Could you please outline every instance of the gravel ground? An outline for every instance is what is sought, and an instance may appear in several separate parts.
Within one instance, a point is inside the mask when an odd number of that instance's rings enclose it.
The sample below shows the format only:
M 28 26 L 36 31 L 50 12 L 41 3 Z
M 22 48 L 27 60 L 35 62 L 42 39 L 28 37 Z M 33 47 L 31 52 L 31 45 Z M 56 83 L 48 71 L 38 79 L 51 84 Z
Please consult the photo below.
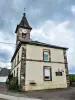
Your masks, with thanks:
M 9 95 L 15 96 L 19 97 L 17 96 L 22 97 L 24 97 L 35 98 L 43 100 L 75 100 L 75 87 L 71 87 L 67 89 L 61 89 L 47 90 L 41 90 L 37 91 L 23 92 L 17 93 L 16 91 L 15 93 L 13 92 L 1 91 L 1 93 Z M 0 98 L 0 100 L 1 100 L 1 99 Z

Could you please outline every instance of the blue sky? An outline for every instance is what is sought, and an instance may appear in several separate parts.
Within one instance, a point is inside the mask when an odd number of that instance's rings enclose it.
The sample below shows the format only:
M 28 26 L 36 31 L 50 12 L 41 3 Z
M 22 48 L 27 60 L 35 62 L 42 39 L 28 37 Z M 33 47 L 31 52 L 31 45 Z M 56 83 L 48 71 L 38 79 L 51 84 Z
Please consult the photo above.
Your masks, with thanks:
M 69 71 L 71 73 L 75 73 L 75 44 L 74 46 L 75 40 L 75 0 L 2 0 L 0 3 L 0 42 L 4 42 L 15 43 L 16 41 L 16 37 L 15 30 L 17 25 L 20 21 L 23 15 L 24 8 L 26 7 L 26 16 L 28 20 L 31 27 L 33 28 L 31 32 L 31 37 L 33 40 L 37 40 L 51 44 L 56 45 L 68 47 L 70 49 L 67 52 L 68 61 Z M 10 63 L 9 63 L 13 54 L 15 49 L 15 45 L 5 44 L 0 44 L 0 63 L 1 67 L 10 67 Z

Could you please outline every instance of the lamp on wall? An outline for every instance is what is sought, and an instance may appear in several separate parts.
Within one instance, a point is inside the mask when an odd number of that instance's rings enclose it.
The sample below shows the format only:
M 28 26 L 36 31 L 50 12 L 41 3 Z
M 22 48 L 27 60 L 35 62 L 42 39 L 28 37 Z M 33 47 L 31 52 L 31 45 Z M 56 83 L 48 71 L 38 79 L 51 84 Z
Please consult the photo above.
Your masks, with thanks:
M 61 72 L 64 72 L 63 68 L 62 70 L 61 68 Z
M 59 69 L 58 67 L 58 72 L 64 72 L 64 70 L 63 69 Z

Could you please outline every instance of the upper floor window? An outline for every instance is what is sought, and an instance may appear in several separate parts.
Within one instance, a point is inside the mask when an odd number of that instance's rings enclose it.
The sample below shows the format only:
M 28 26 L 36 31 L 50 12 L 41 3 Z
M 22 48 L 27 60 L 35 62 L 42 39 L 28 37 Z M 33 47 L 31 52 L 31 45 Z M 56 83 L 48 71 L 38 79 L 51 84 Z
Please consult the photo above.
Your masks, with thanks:
M 17 60 L 17 64 L 19 61 L 19 53 L 18 51 Z
M 26 35 L 27 34 L 22 33 L 22 38 L 25 39 Z
M 14 66 L 16 66 L 16 58 L 15 56 L 14 62 Z
M 12 66 L 11 64 L 12 70 L 14 68 L 13 64 L 13 60 L 12 62 Z
M 50 59 L 49 60 L 50 55 L 49 50 L 48 51 L 44 51 L 43 56 L 44 61 L 49 61 Z

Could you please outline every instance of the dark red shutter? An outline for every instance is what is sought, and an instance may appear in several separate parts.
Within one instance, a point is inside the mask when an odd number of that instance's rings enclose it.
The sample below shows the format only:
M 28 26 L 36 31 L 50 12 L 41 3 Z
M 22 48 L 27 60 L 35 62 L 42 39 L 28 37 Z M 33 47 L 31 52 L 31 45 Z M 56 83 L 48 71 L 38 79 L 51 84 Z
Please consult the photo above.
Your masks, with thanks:
M 52 82 L 52 68 L 50 68 L 50 76 Z

